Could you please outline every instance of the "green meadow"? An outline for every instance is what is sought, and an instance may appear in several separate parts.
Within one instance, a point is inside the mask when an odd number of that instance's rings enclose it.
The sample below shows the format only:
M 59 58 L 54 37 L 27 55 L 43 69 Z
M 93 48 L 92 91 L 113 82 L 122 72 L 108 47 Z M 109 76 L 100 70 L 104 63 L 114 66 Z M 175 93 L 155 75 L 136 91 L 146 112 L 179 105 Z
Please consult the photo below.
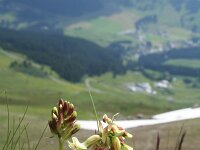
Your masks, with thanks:
M 158 47 L 162 44 L 166 44 L 169 42 L 180 41 L 184 41 L 190 39 L 195 36 L 198 36 L 198 33 L 193 33 L 186 28 L 181 27 L 180 20 L 181 16 L 185 13 L 184 9 L 178 12 L 167 2 L 163 2 L 165 6 L 161 11 L 158 4 L 155 8 L 157 9 L 153 10 L 143 11 L 135 9 L 128 8 L 124 8 L 120 11 L 106 16 L 100 16 L 96 18 L 87 19 L 83 19 L 76 22 L 70 24 L 63 28 L 64 34 L 67 35 L 87 39 L 96 43 L 102 46 L 107 46 L 113 42 L 124 41 L 124 40 L 131 41 L 132 44 L 140 42 L 138 40 L 137 34 L 134 33 L 126 34 L 123 33 L 131 31 L 137 31 L 135 23 L 139 20 L 144 18 L 148 16 L 155 15 L 157 16 L 157 23 L 146 23 L 143 28 L 139 33 L 144 36 L 144 40 L 152 43 L 153 47 Z M 164 37 L 160 32 L 161 33 L 165 33 Z
M 198 68 L 196 69 L 200 68 L 200 60 L 194 59 L 172 59 L 167 61 L 166 60 L 165 64 L 175 66 L 185 67 L 192 68 Z
M 103 75 L 99 76 L 90 77 L 79 83 L 71 83 L 61 78 L 52 70 L 48 66 L 43 66 L 48 71 L 52 73 L 45 77 L 39 77 L 30 75 L 23 72 L 17 71 L 9 67 L 12 62 L 17 60 L 18 61 L 25 59 L 25 56 L 13 53 L 10 53 L 0 50 L 0 76 L 1 106 L 5 105 L 6 96 L 11 107 L 20 107 L 29 105 L 30 109 L 33 107 L 39 109 L 49 109 L 54 106 L 59 98 L 63 98 L 71 101 L 76 105 L 79 112 L 81 112 L 79 117 L 82 119 L 87 119 L 94 115 L 92 113 L 92 108 L 85 112 L 85 108 L 82 106 L 92 106 L 88 90 L 90 90 L 96 103 L 96 107 L 100 113 L 107 112 L 113 114 L 117 112 L 121 113 L 122 117 L 126 117 L 128 114 L 132 116 L 136 115 L 138 112 L 150 115 L 187 106 L 192 106 L 198 102 L 200 95 L 197 91 L 200 89 L 196 88 L 183 82 L 186 77 L 174 77 L 177 79 L 171 83 L 171 87 L 168 90 L 156 88 L 154 84 L 157 82 L 144 76 L 142 73 L 129 71 L 126 74 L 113 77 L 112 73 L 107 73 Z M 137 92 L 131 92 L 128 88 L 127 84 L 131 83 L 142 83 L 144 82 L 150 84 L 153 89 L 157 91 L 157 95 L 153 95 Z M 34 66 L 40 68 L 38 64 L 34 63 Z M 166 99 L 174 99 L 171 103 Z M 189 78 L 193 81 L 197 80 L 194 78 Z

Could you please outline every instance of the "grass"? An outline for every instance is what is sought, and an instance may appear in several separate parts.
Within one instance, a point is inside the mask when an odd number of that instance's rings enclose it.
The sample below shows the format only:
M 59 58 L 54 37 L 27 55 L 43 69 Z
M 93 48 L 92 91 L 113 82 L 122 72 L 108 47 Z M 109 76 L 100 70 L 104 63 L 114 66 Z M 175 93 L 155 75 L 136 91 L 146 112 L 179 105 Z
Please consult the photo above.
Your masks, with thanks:
M 0 80 L 0 91 L 6 90 L 8 94 L 8 98 L 11 105 L 15 105 L 16 110 L 18 106 L 23 106 L 28 104 L 32 107 L 39 107 L 39 108 L 44 106 L 49 108 L 54 104 L 56 100 L 62 97 L 66 99 L 70 99 L 74 101 L 74 102 L 79 108 L 79 105 L 83 105 L 87 106 L 90 105 L 90 98 L 88 92 L 83 83 L 79 84 L 73 84 L 56 77 L 53 77 L 57 80 L 51 80 L 53 79 L 48 77 L 44 78 L 40 78 L 21 73 L 11 69 L 7 66 L 15 59 L 0 53 L 1 61 L 4 63 L 1 63 Z M 136 103 L 130 101 L 131 93 L 124 91 L 120 92 L 120 88 L 115 89 L 114 91 L 108 86 L 110 90 L 106 93 L 92 93 L 96 101 L 100 102 L 96 107 L 103 109 L 104 103 L 109 99 L 109 103 L 111 104 L 117 100 L 121 103 L 125 98 L 128 103 Z M 124 104 L 118 108 L 111 108 L 111 106 L 107 106 L 110 112 L 117 112 L 119 108 L 120 110 L 127 106 Z M 92 110 L 82 114 L 81 118 L 87 118 L 88 112 L 92 113 Z M 4 104 L 4 99 L 5 99 L 3 95 L 1 95 L 1 104 Z M 141 96 L 146 98 L 147 100 L 148 96 Z M 83 108 L 79 111 L 84 112 Z M 138 97 L 137 95 L 133 97 Z M 139 103 L 137 99 L 137 103 Z
M 194 59 L 190 60 L 192 59 L 172 59 L 165 62 L 166 65 L 170 65 L 184 67 L 193 68 L 197 69 L 200 68 L 200 60 Z
M 128 72 L 124 75 L 120 75 L 113 79 L 112 73 L 108 73 L 98 77 L 89 78 L 91 88 L 98 89 L 98 92 L 91 90 L 94 99 L 97 103 L 96 104 L 97 110 L 103 113 L 106 109 L 106 112 L 113 114 L 117 112 L 121 112 L 121 116 L 127 118 L 129 115 L 134 116 L 139 112 L 147 115 L 147 116 L 161 112 L 185 107 L 192 106 L 197 103 L 200 95 L 197 88 L 188 87 L 183 81 L 184 77 L 177 77 L 177 81 L 173 82 L 172 85 L 173 88 L 168 91 L 155 88 L 154 85 L 154 81 L 147 78 L 138 72 Z M 15 111 L 20 110 L 20 107 L 29 104 L 31 109 L 36 107 L 38 112 L 46 112 L 41 109 L 48 109 L 52 107 L 59 98 L 70 99 L 77 106 L 80 113 L 79 118 L 91 118 L 92 114 L 92 109 L 86 112 L 81 106 L 92 106 L 90 101 L 90 97 L 87 89 L 84 82 L 83 83 L 73 84 L 66 81 L 58 77 L 55 73 L 49 77 L 42 78 L 36 77 L 13 70 L 8 67 L 10 63 L 17 58 L 11 56 L 16 54 L 6 55 L 0 51 L 0 84 L 0 91 L 7 91 L 10 105 L 12 106 Z M 148 82 L 159 93 L 156 95 L 150 95 L 142 93 L 138 93 L 130 92 L 127 87 L 127 83 L 140 83 L 143 82 Z M 5 97 L 1 93 L 0 98 L 1 99 L 0 104 L 4 104 Z M 172 103 L 167 100 L 169 98 L 173 99 Z M 115 107 L 111 107 L 114 103 Z M 38 68 L 41 65 L 37 64 Z
M 118 35 L 119 32 L 124 30 L 123 29 L 122 26 L 116 23 L 115 22 L 103 17 L 101 17 L 86 23 L 80 23 L 72 26 L 64 30 L 65 35 L 68 35 L 83 38 L 90 40 L 99 44 L 103 46 L 107 46 L 110 42 L 111 43 L 115 41 L 119 41 L 121 39 L 120 35 Z M 127 37 L 126 39 L 128 39 Z
M 110 43 L 123 40 L 132 40 L 130 41 L 136 40 L 132 37 L 131 37 L 119 34 L 125 30 L 129 30 L 135 28 L 133 23 L 137 20 L 138 16 L 132 11 L 127 10 L 129 11 L 124 11 L 116 13 L 112 15 L 107 16 L 103 16 L 93 19 L 80 22 L 71 25 L 64 28 L 64 31 L 65 35 L 76 36 L 74 37 L 79 37 L 90 40 L 103 46 L 108 46 Z
M 158 2 L 158 4 L 154 4 L 155 8 L 151 10 L 143 11 L 136 8 L 138 7 L 142 7 L 146 5 L 145 3 L 141 3 L 141 6 L 135 6 L 134 8 L 130 7 L 125 7 L 121 9 L 122 10 L 109 15 L 100 15 L 99 17 L 88 19 L 80 19 L 79 22 L 72 23 L 71 25 L 64 27 L 64 34 L 67 35 L 78 37 L 90 40 L 102 46 L 107 46 L 113 42 L 116 42 L 126 40 L 131 41 L 130 48 L 134 44 L 139 42 L 137 34 L 133 35 L 125 35 L 119 34 L 125 31 L 131 30 L 135 30 L 135 23 L 144 17 L 151 15 L 157 15 L 157 22 L 155 23 L 145 24 L 144 34 L 145 38 L 144 40 L 152 42 L 153 48 L 157 48 L 161 45 L 164 45 L 170 42 L 179 41 L 185 41 L 190 39 L 195 36 L 199 34 L 190 32 L 189 27 L 182 27 L 180 21 L 181 19 L 187 11 L 184 8 L 179 11 L 175 10 L 173 6 L 166 1 L 162 2 Z M 200 21 L 195 13 L 193 24 L 196 24 Z M 159 35 L 157 32 L 162 32 L 166 33 L 166 36 Z

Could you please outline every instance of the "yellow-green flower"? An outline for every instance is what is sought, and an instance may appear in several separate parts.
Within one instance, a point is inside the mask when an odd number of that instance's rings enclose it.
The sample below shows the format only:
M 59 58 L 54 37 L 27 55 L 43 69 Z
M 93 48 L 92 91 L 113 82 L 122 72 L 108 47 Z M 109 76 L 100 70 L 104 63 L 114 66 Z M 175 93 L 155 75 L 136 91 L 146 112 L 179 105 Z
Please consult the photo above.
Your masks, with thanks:
M 79 142 L 77 138 L 72 138 L 73 143 L 69 142 L 69 147 L 74 150 L 82 150 L 92 147 L 93 150 L 133 150 L 133 148 L 127 145 L 124 140 L 127 138 L 132 138 L 133 136 L 129 133 L 125 131 L 126 130 L 121 127 L 120 127 L 113 122 L 107 115 L 104 115 L 103 118 L 103 122 L 107 124 L 107 125 L 104 129 L 101 122 L 99 120 L 99 133 L 88 138 L 85 142 L 81 143 Z
M 98 135 L 94 135 L 92 136 L 91 136 L 86 140 L 82 143 L 80 143 L 76 137 L 73 137 L 72 140 L 72 144 L 71 142 L 67 142 L 69 143 L 69 147 L 74 150 L 82 150 L 87 149 L 87 148 L 92 146 L 98 142 L 99 140 L 100 142 L 101 137 Z

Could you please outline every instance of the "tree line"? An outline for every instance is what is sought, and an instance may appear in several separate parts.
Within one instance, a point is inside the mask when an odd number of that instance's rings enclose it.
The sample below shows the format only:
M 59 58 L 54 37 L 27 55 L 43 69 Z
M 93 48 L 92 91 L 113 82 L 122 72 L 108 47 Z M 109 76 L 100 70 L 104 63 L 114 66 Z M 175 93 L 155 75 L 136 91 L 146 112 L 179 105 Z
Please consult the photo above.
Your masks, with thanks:
M 50 66 L 54 70 L 59 73 L 61 77 L 73 82 L 77 82 L 81 80 L 84 75 L 90 75 L 88 76 L 96 75 L 100 75 L 103 73 L 110 71 L 116 74 L 120 73 L 124 70 L 123 68 L 121 54 L 120 50 L 109 49 L 101 47 L 89 41 L 77 38 L 67 37 L 61 35 L 49 33 L 41 33 L 25 31 L 17 31 L 5 29 L 0 29 L 0 46 L 6 50 L 25 54 L 29 59 L 42 64 Z
M 200 57 L 200 47 L 192 47 L 190 48 L 174 49 L 166 52 L 150 54 L 148 55 L 144 55 L 139 58 L 138 64 L 140 67 L 141 68 L 146 68 L 162 72 L 167 72 L 174 75 L 181 75 L 188 76 L 199 77 L 200 75 L 200 67 L 198 68 L 194 68 L 190 67 L 182 66 L 169 65 L 164 63 L 165 62 L 168 60 L 175 59 L 199 59 Z

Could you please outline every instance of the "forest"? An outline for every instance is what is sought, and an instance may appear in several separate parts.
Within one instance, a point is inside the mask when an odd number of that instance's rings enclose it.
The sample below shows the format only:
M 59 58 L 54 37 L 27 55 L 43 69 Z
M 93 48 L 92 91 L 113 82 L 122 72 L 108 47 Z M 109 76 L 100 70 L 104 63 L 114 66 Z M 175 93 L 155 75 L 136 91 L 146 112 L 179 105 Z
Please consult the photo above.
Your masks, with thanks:
M 62 35 L 51 33 L 44 33 L 46 32 L 41 33 L 25 31 L 17 31 L 5 29 L 0 29 L 0 46 L 6 50 L 17 52 L 26 55 L 29 59 L 42 64 L 50 66 L 52 69 L 59 73 L 60 76 L 70 81 L 75 82 L 81 81 L 82 77 L 86 75 L 92 76 L 101 74 L 109 71 L 117 74 L 123 71 L 122 59 L 120 50 L 109 49 L 98 46 L 98 45 L 83 39 L 68 37 Z

